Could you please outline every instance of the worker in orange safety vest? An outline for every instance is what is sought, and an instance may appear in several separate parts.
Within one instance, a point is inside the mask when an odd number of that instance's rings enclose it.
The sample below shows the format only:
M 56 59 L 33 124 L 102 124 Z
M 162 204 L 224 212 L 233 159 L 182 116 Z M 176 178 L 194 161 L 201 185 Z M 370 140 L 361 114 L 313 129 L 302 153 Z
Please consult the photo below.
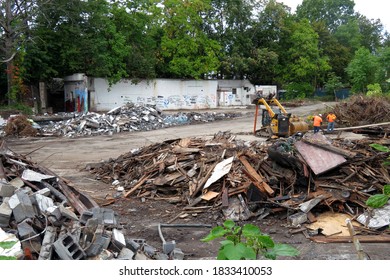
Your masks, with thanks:
M 322 119 L 322 114 L 317 114 L 319 115 L 314 116 L 313 120 L 313 124 L 314 132 L 315 133 L 319 132 L 320 128 L 321 125 L 323 120 Z
M 330 111 L 327 115 L 326 120 L 327 118 L 328 123 L 327 128 L 327 132 L 333 132 L 334 128 L 335 121 L 336 119 L 336 115 L 331 112 Z

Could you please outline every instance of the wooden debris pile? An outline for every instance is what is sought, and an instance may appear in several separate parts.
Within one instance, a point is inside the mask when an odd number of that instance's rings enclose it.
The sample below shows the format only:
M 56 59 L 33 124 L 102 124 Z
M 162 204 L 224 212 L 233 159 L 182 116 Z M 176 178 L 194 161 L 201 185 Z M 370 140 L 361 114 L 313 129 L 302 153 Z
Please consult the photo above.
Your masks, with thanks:
M 368 96 L 358 95 L 353 95 L 348 101 L 342 102 L 336 105 L 333 111 L 336 114 L 338 123 L 347 126 L 358 126 L 370 124 L 381 123 L 390 121 L 390 102 L 389 98 L 383 97 Z
M 304 216 L 300 223 L 315 219 L 314 213 L 328 210 L 346 213 L 352 216 L 360 215 L 367 210 L 365 202 L 370 195 L 383 192 L 383 185 L 390 183 L 389 168 L 382 164 L 388 155 L 372 149 L 366 141 L 329 141 L 323 135 L 310 137 L 281 139 L 270 143 L 236 141 L 229 133 L 220 132 L 210 140 L 192 138 L 178 139 L 148 146 L 136 151 L 130 152 L 109 161 L 86 166 L 99 179 L 111 184 L 115 181 L 124 189 L 124 197 L 133 196 L 167 201 L 180 204 L 186 209 L 197 208 L 222 210 L 227 219 L 245 220 L 251 217 L 283 211 Z M 315 173 L 316 166 L 326 166 Z

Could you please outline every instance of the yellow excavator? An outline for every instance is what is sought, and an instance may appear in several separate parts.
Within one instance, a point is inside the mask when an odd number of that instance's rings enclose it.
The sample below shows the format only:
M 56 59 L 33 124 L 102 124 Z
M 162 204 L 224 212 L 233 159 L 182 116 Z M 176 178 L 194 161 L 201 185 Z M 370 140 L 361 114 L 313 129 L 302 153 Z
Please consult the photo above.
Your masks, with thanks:
M 278 100 L 272 96 L 270 96 L 266 99 L 260 96 L 251 102 L 256 105 L 255 117 L 254 122 L 254 132 L 255 136 L 276 138 L 279 137 L 288 137 L 296 133 L 301 132 L 306 132 L 310 129 L 307 123 L 299 117 L 290 115 L 292 113 L 288 113 Z M 258 130 L 256 129 L 259 112 L 259 105 L 264 105 L 265 109 L 263 108 L 261 113 L 262 119 L 262 127 Z M 279 112 L 277 113 L 274 112 L 270 105 L 275 105 L 279 108 Z

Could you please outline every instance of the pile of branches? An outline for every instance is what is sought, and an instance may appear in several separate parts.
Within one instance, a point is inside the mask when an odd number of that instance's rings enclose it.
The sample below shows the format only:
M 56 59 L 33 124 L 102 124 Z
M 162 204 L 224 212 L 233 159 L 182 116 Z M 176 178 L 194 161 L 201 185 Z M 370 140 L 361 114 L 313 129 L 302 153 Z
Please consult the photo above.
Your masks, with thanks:
M 33 127 L 32 123 L 26 116 L 22 115 L 16 115 L 9 118 L 6 125 L 4 129 L 4 131 L 7 136 L 26 137 L 33 137 L 38 135 L 38 130 Z
M 390 121 L 390 99 L 385 97 L 371 96 L 358 95 L 352 96 L 349 100 L 340 103 L 335 106 L 334 111 L 338 119 L 338 123 L 347 126 L 358 126 L 386 122 Z

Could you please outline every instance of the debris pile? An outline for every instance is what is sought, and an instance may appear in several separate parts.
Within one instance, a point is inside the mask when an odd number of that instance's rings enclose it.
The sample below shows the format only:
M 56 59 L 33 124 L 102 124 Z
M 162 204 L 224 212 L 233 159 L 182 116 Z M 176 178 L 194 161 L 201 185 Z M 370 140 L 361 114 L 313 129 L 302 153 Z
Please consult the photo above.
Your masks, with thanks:
M 382 152 L 377 152 L 369 146 L 369 140 L 350 141 L 336 140 L 332 142 L 320 133 L 315 134 L 307 133 L 303 137 L 297 136 L 266 143 L 237 141 L 229 132 L 219 132 L 211 140 L 188 138 L 167 141 L 138 149 L 101 163 L 90 164 L 86 167 L 99 180 L 118 186 L 123 191 L 122 196 L 127 197 L 132 196 L 144 199 L 149 198 L 163 200 L 183 206 L 183 212 L 202 209 L 206 211 L 222 211 L 226 219 L 245 220 L 256 217 L 262 218 L 273 213 L 284 212 L 289 223 L 294 226 L 315 221 L 317 214 L 326 211 L 348 214 L 352 219 L 363 221 L 362 228 L 366 227 L 370 220 L 382 220 L 381 226 L 374 229 L 386 227 L 390 222 L 388 218 L 383 219 L 383 215 L 390 216 L 390 211 L 372 216 L 365 202 L 371 195 L 383 192 L 383 186 L 390 183 L 389 168 L 382 164 L 388 155 Z
M 92 200 L 75 189 L 63 179 L 44 167 L 35 164 L 23 157 L 14 153 L 2 141 L 0 149 L 0 259 L 76 260 L 87 259 L 120 259 L 124 260 L 151 259 L 182 259 L 184 255 L 179 248 L 163 253 L 149 245 L 142 239 L 134 239 L 126 237 L 118 220 L 118 216 L 113 210 L 106 208 L 101 208 Z
M 390 122 L 390 102 L 388 98 L 384 97 L 367 96 L 359 95 L 353 95 L 349 100 L 345 102 L 341 102 L 334 107 L 334 112 L 339 120 L 336 121 L 344 126 L 358 126 L 377 123 Z
M 38 130 L 33 127 L 31 122 L 26 116 L 22 115 L 14 115 L 16 116 L 11 116 L 8 120 L 4 128 L 4 131 L 6 135 L 10 135 L 18 137 L 26 137 L 31 136 L 33 137 L 38 135 Z
M 60 116 L 63 119 L 56 118 L 56 121 L 42 121 L 46 118 L 38 117 L 34 118 L 36 128 L 33 127 L 33 123 L 28 120 L 25 116 L 19 115 L 11 118 L 7 123 L 5 135 L 22 136 L 45 136 L 43 137 L 53 136 L 57 137 L 62 136 L 71 138 L 76 137 L 100 135 L 112 135 L 118 133 L 129 131 L 146 131 L 187 124 L 192 124 L 202 122 L 209 122 L 231 118 L 240 117 L 241 113 L 213 113 L 205 112 L 201 113 L 191 112 L 181 112 L 173 114 L 165 114 L 155 106 L 151 105 L 143 105 L 128 103 L 128 104 L 115 108 L 103 114 L 94 112 L 82 113 L 67 113 Z M 19 122 L 21 118 L 25 122 Z

